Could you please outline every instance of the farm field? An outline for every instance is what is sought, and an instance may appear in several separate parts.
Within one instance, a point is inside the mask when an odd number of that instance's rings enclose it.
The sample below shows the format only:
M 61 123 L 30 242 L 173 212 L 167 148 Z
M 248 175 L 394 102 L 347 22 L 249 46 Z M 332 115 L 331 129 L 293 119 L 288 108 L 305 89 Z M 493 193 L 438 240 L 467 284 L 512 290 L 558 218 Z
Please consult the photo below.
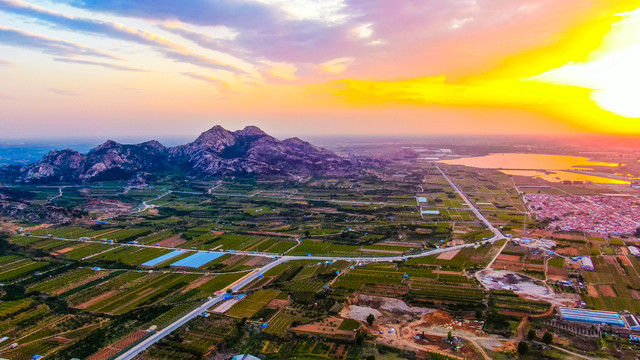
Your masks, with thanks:
M 509 237 L 485 246 L 478 243 L 493 236 L 431 162 L 406 160 L 362 177 L 309 176 L 298 179 L 194 179 L 177 183 L 169 176 L 143 188 L 127 188 L 129 184 L 106 182 L 95 188 L 71 188 L 54 202 L 83 209 L 82 217 L 36 229 L 37 224 L 21 223 L 31 235 L 12 226 L 6 254 L 0 255 L 0 293 L 0 335 L 9 337 L 0 347 L 0 358 L 23 359 L 39 354 L 48 359 L 110 359 L 137 340 L 173 323 L 211 297 L 230 295 L 236 302 L 223 313 L 200 314 L 139 355 L 135 360 L 228 358 L 241 353 L 260 355 L 266 359 L 368 359 L 408 359 L 418 351 L 481 359 L 481 353 L 467 350 L 482 345 L 491 358 L 515 359 L 513 344 L 534 328 L 540 338 L 556 315 L 550 303 L 519 295 L 504 284 L 503 288 L 490 288 L 476 277 L 489 263 L 533 280 L 589 309 L 640 312 L 640 277 L 636 269 L 640 264 L 627 248 L 635 241 L 614 236 L 606 238 L 574 233 L 554 233 L 544 239 L 555 242 L 551 250 L 522 242 L 525 237 L 534 241 L 549 235 L 532 218 L 528 235 L 522 236 L 525 208 L 511 178 L 480 169 L 441 166 L 488 219 Z M 270 268 L 250 283 L 230 291 L 229 285 L 284 256 L 300 257 Z M 408 255 L 465 244 L 473 246 L 433 255 L 404 259 Z M 583 270 L 577 257 L 592 256 L 595 271 Z M 448 330 L 464 345 L 458 351 L 446 339 Z M 575 340 L 555 329 L 560 344 L 576 344 Z M 415 196 L 427 198 L 421 209 L 439 212 L 422 216 Z M 469 336 L 487 341 L 470 346 Z M 143 201 L 154 206 L 137 213 Z M 310 260 L 308 255 L 327 256 L 323 260 Z M 384 262 L 386 256 L 398 257 L 398 261 Z M 375 315 L 371 325 L 366 321 L 369 314 Z M 38 194 L 40 204 L 49 201 Z

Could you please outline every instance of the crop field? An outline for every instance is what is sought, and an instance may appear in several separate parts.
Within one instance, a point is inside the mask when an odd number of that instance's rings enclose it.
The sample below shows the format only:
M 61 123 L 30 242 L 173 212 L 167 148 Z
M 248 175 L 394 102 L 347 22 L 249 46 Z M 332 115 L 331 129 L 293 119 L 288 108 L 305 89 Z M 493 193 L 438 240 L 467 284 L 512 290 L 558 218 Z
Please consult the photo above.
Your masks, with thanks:
M 108 272 L 97 272 L 91 269 L 86 268 L 82 268 L 70 271 L 36 284 L 28 288 L 28 291 L 32 291 L 41 292 L 53 295 L 57 295 L 70 290 L 92 280 L 102 277 L 108 274 Z
M 262 290 L 251 294 L 241 301 L 233 306 L 231 309 L 226 312 L 226 315 L 237 318 L 244 318 L 242 317 L 250 318 L 262 308 L 268 304 L 272 300 L 280 294 L 280 290 L 270 289 L 268 290 Z
M 283 288 L 285 290 L 297 292 L 311 292 L 315 293 L 322 290 L 326 282 L 318 281 L 304 281 L 292 281 L 287 283 Z
M 268 322 L 268 327 L 264 330 L 266 333 L 280 336 L 284 335 L 287 330 L 291 325 L 295 321 L 301 321 L 305 319 L 295 315 L 290 314 L 285 311 L 281 311 Z
M 225 289 L 229 285 L 246 275 L 246 272 L 237 272 L 239 273 L 219 274 L 215 275 L 210 279 L 201 284 L 196 287 L 185 292 L 185 295 L 190 299 L 196 299 L 205 298 L 214 295 L 218 291 Z
M 170 336 L 164 339 L 156 346 L 152 347 L 143 354 L 142 359 L 164 360 L 179 359 L 185 359 L 192 360 L 201 359 L 211 351 L 210 346 L 211 343 L 221 343 L 232 335 L 237 323 L 235 319 L 212 314 L 212 316 L 207 318 L 201 318 L 182 327 Z M 188 352 L 186 352 L 184 343 L 188 343 Z
M 623 266 L 616 262 L 608 263 L 602 255 L 597 257 L 591 257 L 594 263 L 595 271 L 585 271 L 584 275 L 586 283 L 593 286 L 611 288 L 616 296 L 607 296 L 612 294 L 608 291 L 600 297 L 594 297 L 585 292 L 582 296 L 588 307 L 593 309 L 600 310 L 617 311 L 628 310 L 636 313 L 640 312 L 640 306 L 638 293 L 634 289 L 640 288 L 640 277 L 634 265 L 629 265 Z M 637 265 L 638 263 L 636 259 L 631 259 L 630 262 Z
M 111 249 L 114 249 L 118 246 L 112 245 L 96 243 L 82 243 L 70 251 L 63 254 L 70 259 L 77 260 Z
M 142 244 L 149 245 L 153 245 L 162 241 L 163 240 L 173 237 L 175 234 L 168 230 L 164 230 L 166 231 L 162 231 L 146 236 L 137 238 L 137 241 Z
M 107 239 L 112 239 L 117 242 L 126 242 L 135 240 L 139 237 L 147 235 L 151 233 L 152 229 L 148 228 L 136 228 L 132 229 L 122 229 L 112 232 L 107 235 Z
M 130 265 L 138 265 L 171 252 L 171 250 L 139 247 L 124 246 L 112 251 L 111 251 L 92 257 L 92 261 L 96 261 L 117 262 Z
M 327 242 L 307 240 L 288 253 L 290 255 L 301 255 L 312 254 L 317 255 L 340 256 L 344 255 L 349 256 L 356 255 L 359 248 L 358 246 L 334 244 Z
M 189 283 L 201 276 L 196 274 L 164 274 L 156 273 L 152 274 L 129 272 L 112 279 L 96 287 L 88 289 L 70 298 L 74 306 L 92 311 L 113 314 L 121 314 L 140 306 L 153 304 L 169 296 L 182 289 Z
M 43 268 L 49 265 L 49 262 L 41 261 L 37 261 L 23 258 L 23 259 L 18 260 L 6 263 L 0 267 L 0 282 L 6 282 L 14 280 L 34 273 L 38 270 Z
M 550 303 L 536 301 L 526 300 L 519 297 L 514 293 L 510 291 L 493 290 L 489 297 L 489 302 L 490 306 L 503 310 L 514 312 L 533 314 L 541 314 L 547 311 L 550 307 Z
M 259 237 L 241 235 L 231 234 L 223 234 L 211 239 L 213 241 L 206 241 L 207 247 L 210 248 L 229 250 L 247 250 L 249 249 L 264 239 Z M 192 244 L 188 242 L 180 246 L 183 247 L 187 247 Z
M 7 336 L 14 342 L 19 343 L 18 347 L 11 349 L 7 346 L 0 349 L 0 357 L 14 359 L 27 359 L 36 354 L 46 354 L 62 347 L 68 342 L 80 339 L 84 334 L 106 320 L 99 317 L 88 315 L 63 315 L 55 314 L 48 306 L 39 304 L 31 299 L 23 299 L 15 301 L 0 303 L 0 336 Z M 64 334 L 65 341 L 56 340 L 56 335 Z
M 440 265 L 449 268 L 460 269 L 482 265 L 487 263 L 491 257 L 490 251 L 492 247 L 491 245 L 482 245 L 476 249 L 472 248 L 462 248 L 451 260 L 441 259 L 434 255 L 409 259 L 406 263 L 409 265 L 422 265 L 429 264 Z
M 5 319 L 10 316 L 25 310 L 31 307 L 36 303 L 30 299 L 22 299 L 18 300 L 5 302 L 0 303 L 0 319 Z
M 64 227 L 62 228 L 46 228 L 33 231 L 31 235 L 37 235 L 42 236 L 49 235 L 56 238 L 77 239 L 93 232 L 92 230 L 86 228 L 72 227 Z

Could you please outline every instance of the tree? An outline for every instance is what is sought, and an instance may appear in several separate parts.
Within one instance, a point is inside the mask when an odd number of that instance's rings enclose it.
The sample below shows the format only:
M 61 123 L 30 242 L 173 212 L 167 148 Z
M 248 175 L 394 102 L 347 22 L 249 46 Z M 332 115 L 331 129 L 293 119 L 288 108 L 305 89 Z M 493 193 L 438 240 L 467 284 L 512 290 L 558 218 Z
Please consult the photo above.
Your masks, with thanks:
M 366 360 L 375 360 L 375 355 L 370 355 L 368 356 L 367 356 Z
M 370 327 L 374 322 L 375 318 L 376 317 L 372 314 L 369 314 L 366 319 L 366 320 Z
M 520 355 L 521 356 L 525 355 L 529 350 L 529 346 L 527 342 L 523 341 L 520 341 L 518 345 L 517 351 Z
M 537 337 L 536 331 L 533 329 L 529 330 L 529 331 L 527 336 L 529 341 L 536 339 Z
M 450 342 L 452 342 L 453 338 L 452 332 L 450 330 L 447 335 L 447 340 Z
M 543 342 L 548 345 L 552 343 L 553 341 L 554 336 L 552 332 L 548 331 L 543 335 L 542 340 Z

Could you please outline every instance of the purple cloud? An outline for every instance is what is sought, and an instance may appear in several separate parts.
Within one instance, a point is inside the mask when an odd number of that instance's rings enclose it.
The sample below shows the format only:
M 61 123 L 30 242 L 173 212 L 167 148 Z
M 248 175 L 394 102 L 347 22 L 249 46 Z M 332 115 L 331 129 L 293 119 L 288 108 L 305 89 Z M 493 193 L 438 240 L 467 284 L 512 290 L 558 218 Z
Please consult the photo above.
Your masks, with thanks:
M 111 69 L 120 71 L 141 72 L 148 72 L 145 70 L 116 64 L 101 62 L 75 59 L 67 58 L 54 58 L 55 61 L 62 62 L 79 64 L 95 66 L 98 66 Z
M 95 34 L 111 38 L 128 41 L 150 46 L 167 57 L 179 62 L 185 62 L 204 67 L 234 71 L 239 71 L 236 67 L 221 61 L 193 52 L 181 45 L 150 32 L 110 22 L 81 17 L 70 16 L 29 4 L 20 0 L 0 0 L 0 10 L 9 13 L 30 17 L 73 31 Z
M 62 56 L 73 56 L 82 55 L 106 58 L 117 60 L 118 57 L 107 52 L 101 50 L 90 48 L 80 44 L 62 40 L 7 27 L 0 26 L 0 43 L 18 47 L 28 48 L 38 50 L 51 55 Z

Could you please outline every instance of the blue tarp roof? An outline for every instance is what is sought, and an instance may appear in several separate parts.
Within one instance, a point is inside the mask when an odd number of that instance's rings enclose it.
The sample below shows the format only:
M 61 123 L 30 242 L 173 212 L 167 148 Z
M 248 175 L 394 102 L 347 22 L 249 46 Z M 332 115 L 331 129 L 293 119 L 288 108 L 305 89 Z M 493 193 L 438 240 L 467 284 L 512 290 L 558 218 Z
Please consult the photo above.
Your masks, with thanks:
M 197 268 L 206 264 L 225 254 L 226 253 L 220 252 L 200 252 L 180 260 L 170 265 L 176 267 L 182 267 Z
M 181 254 L 185 253 L 185 251 L 181 250 L 177 250 L 173 251 L 153 259 L 141 264 L 143 266 L 149 266 L 149 267 L 157 265 Z

